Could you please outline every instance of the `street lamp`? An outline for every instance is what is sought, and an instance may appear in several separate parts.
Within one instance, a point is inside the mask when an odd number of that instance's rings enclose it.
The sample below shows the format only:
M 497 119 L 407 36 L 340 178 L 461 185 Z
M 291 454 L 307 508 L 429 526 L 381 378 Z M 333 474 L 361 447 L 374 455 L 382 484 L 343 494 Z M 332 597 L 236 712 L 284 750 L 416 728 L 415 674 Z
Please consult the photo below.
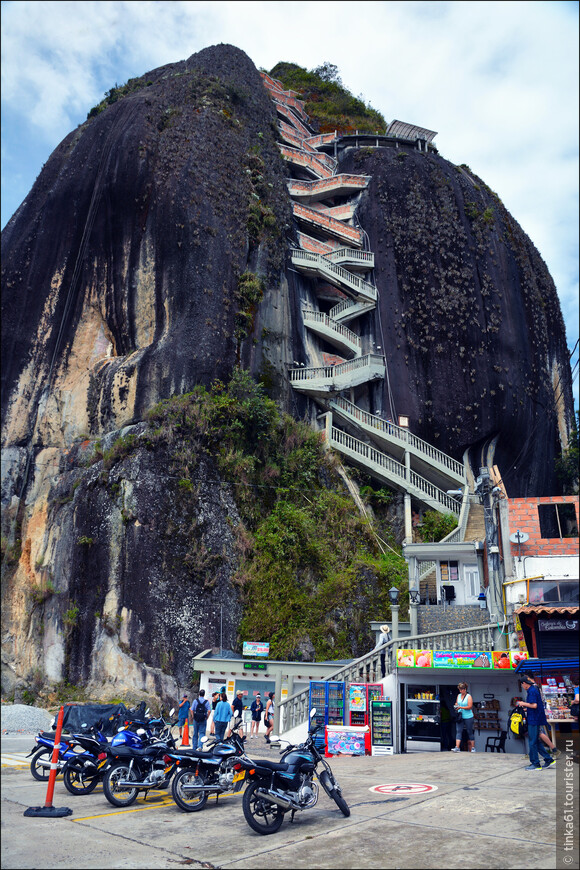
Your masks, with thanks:
M 393 641 L 398 638 L 399 630 L 399 606 L 398 602 L 399 598 L 399 589 L 393 586 L 388 592 L 391 604 L 392 626 Z
M 410 600 L 412 604 L 418 604 L 420 600 L 420 594 L 419 590 L 410 590 L 409 593 Z

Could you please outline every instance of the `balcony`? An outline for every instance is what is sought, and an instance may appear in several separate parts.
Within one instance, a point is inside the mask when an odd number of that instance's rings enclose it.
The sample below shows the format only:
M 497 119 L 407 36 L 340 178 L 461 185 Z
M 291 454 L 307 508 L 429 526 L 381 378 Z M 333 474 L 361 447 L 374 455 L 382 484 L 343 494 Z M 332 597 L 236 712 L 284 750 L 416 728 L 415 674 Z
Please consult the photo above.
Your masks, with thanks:
M 371 381 L 384 378 L 385 374 L 385 366 L 384 357 L 377 354 L 367 354 L 352 360 L 332 366 L 310 367 L 303 367 L 290 370 L 289 375 L 292 387 L 298 391 L 313 396 L 326 397 Z

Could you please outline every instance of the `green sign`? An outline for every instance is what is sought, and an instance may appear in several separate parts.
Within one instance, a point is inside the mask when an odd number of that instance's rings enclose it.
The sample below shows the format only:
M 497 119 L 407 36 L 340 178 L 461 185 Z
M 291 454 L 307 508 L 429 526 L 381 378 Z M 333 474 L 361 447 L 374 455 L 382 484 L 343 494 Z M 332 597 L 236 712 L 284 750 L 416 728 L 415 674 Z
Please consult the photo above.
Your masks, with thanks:
M 259 671 L 263 671 L 267 670 L 268 665 L 264 662 L 243 662 L 243 669 L 246 670 Z

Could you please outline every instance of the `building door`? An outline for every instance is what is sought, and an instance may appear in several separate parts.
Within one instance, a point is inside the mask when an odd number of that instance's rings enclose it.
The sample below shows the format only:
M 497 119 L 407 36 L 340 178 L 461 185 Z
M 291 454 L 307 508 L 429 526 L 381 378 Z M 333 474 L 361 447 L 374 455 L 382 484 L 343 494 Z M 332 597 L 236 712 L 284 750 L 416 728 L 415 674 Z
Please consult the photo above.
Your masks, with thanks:
M 479 572 L 477 564 L 464 564 L 464 577 L 465 599 L 465 604 L 477 604 L 480 592 L 480 581 Z

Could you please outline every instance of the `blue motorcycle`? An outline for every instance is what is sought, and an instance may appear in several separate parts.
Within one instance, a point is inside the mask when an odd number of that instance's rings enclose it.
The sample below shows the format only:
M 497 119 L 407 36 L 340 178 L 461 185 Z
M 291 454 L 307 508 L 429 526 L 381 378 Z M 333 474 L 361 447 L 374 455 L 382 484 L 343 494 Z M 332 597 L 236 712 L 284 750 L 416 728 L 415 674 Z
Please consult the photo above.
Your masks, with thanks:
M 39 781 L 47 781 L 49 777 L 52 757 L 55 743 L 55 731 L 47 732 L 41 731 L 35 738 L 37 745 L 31 749 L 27 756 L 32 756 L 30 768 L 33 777 Z M 61 740 L 59 744 L 59 753 L 57 763 L 57 771 L 61 771 L 68 760 L 74 758 L 78 754 L 74 748 L 76 744 L 73 735 L 65 735 L 64 740 L 61 734 Z

